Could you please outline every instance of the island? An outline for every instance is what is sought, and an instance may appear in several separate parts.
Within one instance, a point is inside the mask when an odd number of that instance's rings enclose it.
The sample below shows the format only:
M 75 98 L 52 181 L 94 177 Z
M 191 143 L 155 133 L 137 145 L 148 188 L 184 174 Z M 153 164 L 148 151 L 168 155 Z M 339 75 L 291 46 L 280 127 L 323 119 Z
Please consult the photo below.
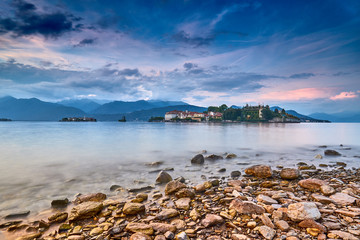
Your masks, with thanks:
M 8 122 L 9 121 L 13 121 L 10 119 L 4 118 L 0 118 L 0 121 L 4 121 Z
M 119 122 L 126 122 L 126 119 L 124 115 L 120 120 L 117 121 Z
M 96 122 L 98 121 L 94 118 L 85 117 L 81 118 L 77 117 L 72 117 L 68 118 L 64 118 L 59 121 L 62 122 Z

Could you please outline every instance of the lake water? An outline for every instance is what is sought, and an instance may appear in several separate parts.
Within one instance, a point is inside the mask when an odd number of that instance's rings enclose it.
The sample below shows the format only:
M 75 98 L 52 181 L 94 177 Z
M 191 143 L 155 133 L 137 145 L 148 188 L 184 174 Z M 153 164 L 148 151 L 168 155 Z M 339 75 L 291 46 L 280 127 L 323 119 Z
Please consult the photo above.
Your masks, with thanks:
M 327 123 L 275 124 L 231 124 L 175 123 L 99 122 L 95 123 L 25 122 L 0 122 L 0 218 L 7 214 L 24 210 L 31 210 L 32 214 L 49 207 L 51 200 L 66 197 L 73 200 L 75 193 L 103 192 L 110 195 L 115 193 L 108 191 L 111 185 L 116 184 L 125 188 L 138 187 L 154 184 L 157 174 L 150 171 L 162 168 L 173 167 L 174 171 L 168 172 L 174 177 L 182 176 L 194 182 L 201 182 L 201 175 L 212 176 L 228 176 L 232 170 L 243 170 L 251 164 L 267 163 L 274 167 L 278 165 L 293 167 L 299 160 L 311 164 L 345 162 L 351 167 L 360 167 L 360 123 Z M 237 159 L 206 162 L 204 166 L 191 166 L 190 158 L 203 150 L 207 150 L 207 154 L 217 154 L 234 153 L 238 155 Z M 320 145 L 325 145 L 342 153 L 341 157 L 326 157 L 320 160 L 313 158 L 317 154 L 323 154 L 325 148 L 319 148 Z M 152 167 L 144 165 L 155 161 L 163 161 L 163 165 Z M 216 171 L 221 168 L 227 168 L 223 174 Z

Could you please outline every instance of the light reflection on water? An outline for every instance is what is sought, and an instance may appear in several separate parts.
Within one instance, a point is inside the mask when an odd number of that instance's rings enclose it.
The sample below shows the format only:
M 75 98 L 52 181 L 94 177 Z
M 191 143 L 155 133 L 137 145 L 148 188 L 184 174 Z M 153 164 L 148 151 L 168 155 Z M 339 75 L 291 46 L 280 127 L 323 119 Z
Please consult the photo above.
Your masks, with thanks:
M 140 186 L 154 183 L 157 174 L 148 172 L 160 167 L 147 167 L 144 163 L 156 161 L 165 161 L 161 168 L 172 167 L 176 170 L 170 173 L 174 177 L 183 176 L 194 181 L 200 181 L 202 175 L 228 176 L 232 170 L 242 170 L 250 164 L 266 163 L 273 165 L 294 166 L 299 161 L 315 164 L 343 161 L 349 165 L 359 167 L 360 158 L 353 157 L 360 154 L 360 123 L 302 124 L 194 124 L 114 122 L 78 123 L 42 122 L 0 122 L 0 216 L 11 212 L 29 209 L 33 211 L 48 208 L 52 199 L 67 197 L 71 199 L 78 192 L 86 193 L 99 191 L 107 193 L 111 184 L 117 184 L 126 188 L 138 186 L 133 180 L 142 180 Z M 188 159 L 203 150 L 207 150 L 209 154 L 235 153 L 240 157 L 232 160 L 222 160 L 206 163 L 203 167 L 191 166 Z M 316 154 L 323 154 L 324 149 L 317 146 L 326 145 L 341 152 L 343 156 L 339 158 L 325 158 L 321 160 L 313 159 Z M 227 168 L 226 173 L 217 173 L 218 168 Z M 348 151 L 343 147 L 352 147 Z

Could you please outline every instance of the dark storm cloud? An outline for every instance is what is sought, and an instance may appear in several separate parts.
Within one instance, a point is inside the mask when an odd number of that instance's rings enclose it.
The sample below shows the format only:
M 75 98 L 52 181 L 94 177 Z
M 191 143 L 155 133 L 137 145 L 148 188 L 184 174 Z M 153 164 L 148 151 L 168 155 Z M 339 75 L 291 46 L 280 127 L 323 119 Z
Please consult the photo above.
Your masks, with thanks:
M 133 69 L 131 69 L 125 68 L 127 69 L 122 69 L 124 70 L 119 71 L 119 75 L 128 76 L 139 76 L 141 75 L 138 69 L 137 68 Z
M 176 42 L 183 43 L 190 45 L 194 47 L 198 47 L 206 45 L 208 45 L 214 40 L 214 36 L 200 37 L 191 37 L 190 34 L 189 34 L 184 31 L 180 31 L 172 36 L 172 40 L 173 38 Z
M 15 15 L 12 19 L 11 17 L 5 18 L 0 18 L 0 33 L 12 33 L 16 36 L 30 35 L 39 34 L 45 37 L 58 37 L 64 33 L 80 29 L 82 25 L 76 24 L 74 25 L 74 23 L 82 19 L 76 17 L 71 14 L 59 12 L 49 13 L 39 13 L 35 5 L 22 0 L 18 0 L 13 2 L 12 6 L 15 8 Z
M 298 74 L 294 74 L 289 77 L 289 78 L 296 79 L 305 79 L 315 76 L 315 74 L 313 73 L 300 73 Z
M 198 65 L 190 62 L 186 62 L 188 63 L 184 63 L 183 67 L 187 70 L 191 70 L 190 69 L 198 67 Z
M 85 46 L 94 44 L 96 42 L 96 38 L 87 38 L 82 40 L 77 44 L 73 46 L 75 47 L 83 47 Z

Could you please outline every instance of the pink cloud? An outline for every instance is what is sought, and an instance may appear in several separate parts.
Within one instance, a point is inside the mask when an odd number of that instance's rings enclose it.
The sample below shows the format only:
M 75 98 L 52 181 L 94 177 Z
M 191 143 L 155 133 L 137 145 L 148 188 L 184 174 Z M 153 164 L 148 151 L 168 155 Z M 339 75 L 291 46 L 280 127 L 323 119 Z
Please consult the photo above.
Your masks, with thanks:
M 270 100 L 285 101 L 289 101 L 308 100 L 322 98 L 328 98 L 330 93 L 329 94 L 329 89 L 323 88 L 302 88 L 300 89 L 270 92 L 262 94 L 260 97 L 261 100 Z
M 358 97 L 359 96 L 355 93 L 357 92 L 353 92 L 349 91 L 351 92 L 341 92 L 340 94 L 330 97 L 331 100 L 338 100 L 349 99 Z M 360 91 L 357 91 L 358 94 Z

